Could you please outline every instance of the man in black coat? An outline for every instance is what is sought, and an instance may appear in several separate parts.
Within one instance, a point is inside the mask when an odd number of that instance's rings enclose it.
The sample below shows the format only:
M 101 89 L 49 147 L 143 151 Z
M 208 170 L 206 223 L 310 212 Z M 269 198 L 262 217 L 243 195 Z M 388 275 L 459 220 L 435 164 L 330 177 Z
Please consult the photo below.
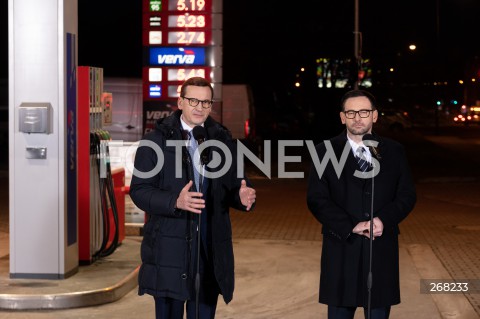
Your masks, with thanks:
M 389 317 L 391 305 L 400 304 L 398 238 L 399 224 L 412 210 L 416 201 L 416 192 L 406 158 L 403 146 L 392 140 L 372 135 L 372 126 L 377 121 L 378 115 L 374 97 L 368 92 L 361 90 L 354 90 L 346 93 L 342 99 L 340 116 L 342 123 L 346 125 L 346 130 L 337 136 L 316 146 L 316 150 L 319 160 L 331 160 L 324 169 L 317 162 L 310 171 L 307 195 L 307 203 L 311 212 L 322 225 L 323 241 L 322 249 L 319 302 L 328 305 L 328 319 L 353 318 L 357 307 L 364 307 L 366 319 L 370 308 L 372 319 L 385 319 Z M 371 263 L 373 283 L 369 294 L 368 279 L 370 267 L 370 244 L 373 250 Z M 374 224 L 370 225 L 372 211 Z M 364 141 L 364 136 L 370 140 Z M 370 236 L 374 240 L 370 243 Z
M 148 219 L 144 227 L 144 236 L 141 247 L 142 264 L 139 273 L 139 295 L 150 294 L 155 298 L 156 318 L 183 319 L 185 305 L 188 319 L 193 318 L 209 319 L 215 316 L 218 295 L 222 293 L 225 303 L 232 301 L 234 286 L 234 261 L 229 207 L 249 211 L 255 203 L 255 191 L 246 180 L 237 177 L 236 148 L 228 130 L 209 116 L 212 107 L 213 89 L 210 83 L 203 78 L 195 77 L 187 80 L 182 86 L 177 103 L 179 110 L 168 117 L 157 121 L 155 130 L 145 135 L 139 145 L 135 158 L 135 167 L 130 188 L 130 196 L 135 204 L 147 213 Z M 204 139 L 211 144 L 202 150 L 200 146 Z M 189 148 L 195 145 L 199 148 L 195 153 Z M 201 127 L 201 136 L 194 132 Z

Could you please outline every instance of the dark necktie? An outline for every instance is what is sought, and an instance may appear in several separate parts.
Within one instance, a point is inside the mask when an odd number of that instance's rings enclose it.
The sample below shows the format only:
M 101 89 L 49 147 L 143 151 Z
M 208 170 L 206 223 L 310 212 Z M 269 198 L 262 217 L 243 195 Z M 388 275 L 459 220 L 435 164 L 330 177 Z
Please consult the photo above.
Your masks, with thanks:
M 370 163 L 366 160 L 365 153 L 365 149 L 362 147 L 358 147 L 356 153 L 357 153 L 355 157 L 359 166 L 360 171 L 365 172 L 370 168 Z
M 203 180 L 202 185 L 202 190 L 199 189 L 200 179 L 201 178 L 200 173 L 200 157 L 199 152 L 195 157 L 195 153 L 198 147 L 198 143 L 193 136 L 193 131 L 190 131 L 188 134 L 190 142 L 190 146 L 188 148 L 192 161 L 192 165 L 193 169 L 196 188 L 198 192 L 205 192 L 207 185 L 206 179 Z M 209 249 L 211 240 L 207 217 L 207 210 L 202 208 L 202 212 L 199 217 L 201 220 L 201 235 L 205 253 L 208 259 L 209 253 Z

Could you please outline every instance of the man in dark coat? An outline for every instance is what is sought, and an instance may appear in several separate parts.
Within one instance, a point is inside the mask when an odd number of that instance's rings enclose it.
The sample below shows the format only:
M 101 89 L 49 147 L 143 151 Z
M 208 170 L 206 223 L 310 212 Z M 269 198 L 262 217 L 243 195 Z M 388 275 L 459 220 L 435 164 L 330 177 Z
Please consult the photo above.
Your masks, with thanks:
M 236 148 L 228 130 L 209 116 L 212 107 L 213 89 L 210 83 L 201 77 L 189 78 L 182 86 L 177 103 L 179 109 L 168 117 L 157 121 L 155 130 L 145 135 L 139 145 L 135 158 L 135 167 L 130 188 L 130 195 L 134 203 L 147 213 L 148 219 L 144 227 L 144 236 L 141 247 L 142 264 L 139 273 L 139 295 L 150 294 L 155 298 L 156 318 L 183 319 L 185 304 L 188 318 L 196 318 L 197 312 L 201 319 L 214 318 L 219 293 L 227 304 L 232 300 L 234 287 L 234 261 L 229 207 L 249 211 L 255 203 L 255 191 L 246 180 L 237 177 Z M 197 152 L 190 155 L 189 148 L 196 143 L 195 139 L 214 143 L 202 150 L 198 143 Z M 190 135 L 196 126 L 203 126 L 201 139 Z M 195 174 L 194 169 L 199 171 L 205 174 Z M 229 156 L 232 161 L 228 163 Z
M 354 90 L 346 93 L 342 99 L 340 116 L 342 123 L 346 125 L 346 130 L 337 136 L 316 146 L 316 150 L 319 160 L 333 160 L 322 170 L 322 165 L 315 164 L 310 171 L 307 198 L 308 207 L 317 220 L 322 224 L 323 242 L 322 250 L 319 301 L 328 305 L 328 319 L 346 318 L 353 319 L 356 307 L 364 307 L 366 319 L 370 308 L 372 319 L 388 318 L 391 306 L 400 303 L 398 238 L 399 224 L 412 210 L 416 201 L 416 192 L 403 147 L 395 141 L 372 134 L 372 127 L 378 117 L 374 96 L 364 90 Z M 374 239 L 372 243 L 372 282 L 369 306 L 368 278 L 370 265 L 370 236 Z M 373 210 L 373 224 L 370 228 L 371 213 Z M 365 135 L 369 142 L 363 140 Z

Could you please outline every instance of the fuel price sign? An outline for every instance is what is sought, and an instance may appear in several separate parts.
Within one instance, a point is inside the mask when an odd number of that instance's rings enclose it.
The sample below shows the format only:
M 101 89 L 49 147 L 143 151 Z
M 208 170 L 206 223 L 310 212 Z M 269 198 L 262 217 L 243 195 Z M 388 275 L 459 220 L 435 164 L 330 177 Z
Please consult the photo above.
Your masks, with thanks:
M 222 0 L 143 0 L 142 36 L 144 61 L 142 74 L 143 84 L 144 117 L 153 112 L 145 113 L 145 109 L 164 108 L 161 114 L 165 114 L 165 106 L 170 110 L 174 110 L 179 93 L 179 88 L 186 79 L 196 76 L 204 77 L 214 84 L 221 81 L 222 27 Z M 148 124 L 150 119 L 146 118 L 144 122 L 144 126 Z

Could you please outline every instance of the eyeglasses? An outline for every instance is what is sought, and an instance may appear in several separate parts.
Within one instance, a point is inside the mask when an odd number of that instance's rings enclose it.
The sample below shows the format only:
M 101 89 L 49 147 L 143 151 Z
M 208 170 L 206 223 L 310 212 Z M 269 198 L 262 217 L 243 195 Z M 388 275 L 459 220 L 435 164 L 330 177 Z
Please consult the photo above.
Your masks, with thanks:
M 213 101 L 211 100 L 201 100 L 194 98 L 190 98 L 182 96 L 182 98 L 188 100 L 188 104 L 193 107 L 199 106 L 198 105 L 200 102 L 202 107 L 202 108 L 207 109 L 211 108 L 213 103 Z
M 345 111 L 343 112 L 348 119 L 353 119 L 355 118 L 358 113 L 360 117 L 361 118 L 367 118 L 371 115 L 369 114 L 375 110 L 363 110 L 355 111 L 351 110 L 349 111 Z

